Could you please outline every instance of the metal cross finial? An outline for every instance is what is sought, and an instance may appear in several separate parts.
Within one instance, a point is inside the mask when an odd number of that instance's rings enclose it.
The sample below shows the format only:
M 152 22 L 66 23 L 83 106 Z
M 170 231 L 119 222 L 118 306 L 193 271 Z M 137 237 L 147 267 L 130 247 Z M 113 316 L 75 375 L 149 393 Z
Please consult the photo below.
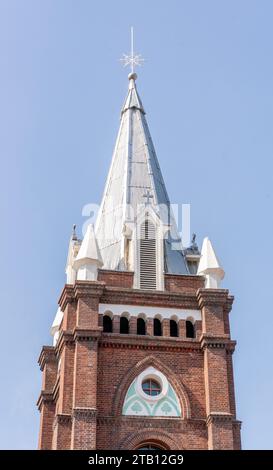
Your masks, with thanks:
M 137 66 L 141 66 L 144 61 L 144 60 L 141 56 L 141 54 L 135 54 L 134 49 L 134 30 L 132 26 L 131 29 L 131 50 L 130 54 L 123 54 L 123 57 L 119 60 L 123 63 L 124 67 L 128 66 L 128 64 L 131 68 L 131 73 L 134 73 L 134 67 Z
M 150 203 L 150 199 L 153 199 L 153 195 L 151 194 L 149 189 L 147 189 L 146 193 L 142 194 L 144 195 L 142 196 L 146 198 L 146 203 L 144 204 L 149 205 Z

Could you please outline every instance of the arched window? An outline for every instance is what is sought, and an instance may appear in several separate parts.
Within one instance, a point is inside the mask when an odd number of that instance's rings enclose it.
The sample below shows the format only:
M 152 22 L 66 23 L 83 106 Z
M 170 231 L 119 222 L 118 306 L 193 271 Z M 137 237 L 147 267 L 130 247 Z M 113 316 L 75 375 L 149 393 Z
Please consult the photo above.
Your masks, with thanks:
M 121 317 L 120 320 L 120 333 L 123 334 L 128 334 L 129 332 L 129 322 L 127 318 L 128 317 Z
M 145 443 L 147 442 L 143 443 L 138 447 L 135 449 L 140 450 L 164 450 L 167 448 L 158 444 L 158 443 L 149 442 Z
M 155 290 L 156 288 L 156 229 L 154 224 L 150 220 L 146 219 L 141 225 L 140 242 L 139 244 L 140 248 L 140 289 Z
M 154 318 L 153 324 L 154 328 L 154 336 L 162 336 L 162 327 L 161 322 L 158 318 Z
M 104 315 L 103 318 L 103 332 L 113 333 L 112 332 L 112 320 L 110 316 L 106 315 Z
M 170 321 L 170 336 L 173 337 L 178 337 L 178 326 L 176 321 L 172 319 Z
M 138 318 L 137 321 L 137 334 L 140 335 L 145 335 L 146 333 L 146 324 L 144 319 L 142 318 Z
M 186 337 L 189 338 L 195 338 L 195 329 L 194 325 L 191 320 L 186 320 Z

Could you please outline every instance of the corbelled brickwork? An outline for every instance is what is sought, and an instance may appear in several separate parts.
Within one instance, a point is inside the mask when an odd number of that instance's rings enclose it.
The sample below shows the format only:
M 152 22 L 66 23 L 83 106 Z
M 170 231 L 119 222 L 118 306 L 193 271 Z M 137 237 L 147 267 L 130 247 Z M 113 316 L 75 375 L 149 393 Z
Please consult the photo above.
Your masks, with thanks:
M 165 291 L 150 292 L 132 289 L 133 275 L 128 272 L 123 273 L 99 270 L 98 281 L 77 281 L 74 286 L 65 285 L 59 303 L 64 313 L 59 338 L 55 347 L 43 347 L 39 360 L 43 375 L 42 390 L 38 403 L 41 414 L 39 449 L 134 449 L 146 441 L 166 449 L 240 449 L 240 422 L 236 420 L 232 360 L 235 343 L 230 337 L 228 316 L 231 309 L 233 299 L 225 289 L 204 289 L 204 279 L 200 276 L 165 275 Z M 181 318 L 178 323 L 178 337 L 170 337 L 170 320 L 166 318 L 162 320 L 163 334 L 160 338 L 153 335 L 153 318 L 146 318 L 146 336 L 137 336 L 137 317 L 130 317 L 128 334 L 119 334 L 119 316 L 113 316 L 113 333 L 103 333 L 102 316 L 99 312 L 99 303 L 151 306 L 201 311 L 201 320 L 196 320 L 196 338 L 187 338 L 185 320 Z M 122 416 L 122 407 L 128 387 L 141 372 L 151 365 L 166 376 L 179 399 L 182 411 L 182 417 Z

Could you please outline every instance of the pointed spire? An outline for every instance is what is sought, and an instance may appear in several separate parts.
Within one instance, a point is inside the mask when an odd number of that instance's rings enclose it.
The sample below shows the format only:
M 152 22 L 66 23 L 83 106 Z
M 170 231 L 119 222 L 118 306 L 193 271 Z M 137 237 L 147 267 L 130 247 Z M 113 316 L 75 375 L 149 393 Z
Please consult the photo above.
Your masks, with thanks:
M 77 237 L 76 230 L 76 226 L 74 223 L 73 227 L 72 232 L 70 239 L 68 251 L 67 261 L 65 270 L 67 278 L 66 281 L 67 284 L 74 284 L 74 283 L 76 279 L 76 272 L 73 267 L 73 264 L 78 251 L 79 244 L 80 242 Z
M 87 229 L 79 251 L 72 267 L 77 270 L 77 280 L 96 280 L 97 276 L 97 269 L 103 265 L 102 259 L 95 235 L 94 230 L 93 224 L 90 224 Z
M 134 108 L 139 110 L 144 114 L 145 114 L 145 110 L 144 109 L 140 98 L 138 94 L 135 82 L 137 78 L 137 74 L 135 73 L 131 73 L 128 75 L 129 83 L 129 88 L 127 96 L 124 104 L 122 110 L 122 114 L 126 111 L 131 108 Z
M 214 250 L 211 242 L 208 237 L 205 237 L 203 243 L 201 251 L 201 256 L 198 268 L 197 275 L 204 275 L 206 278 L 206 288 L 220 288 L 220 281 L 224 278 L 225 272 L 221 266 L 219 261 Z
M 171 231 L 171 238 L 164 240 L 164 264 L 166 273 L 183 274 L 188 274 L 188 270 L 175 220 L 172 213 L 169 199 L 146 119 L 145 111 L 137 91 L 135 82 L 137 77 L 133 71 L 129 75 L 129 91 L 122 110 L 120 126 L 106 183 L 103 197 L 96 223 L 96 235 L 100 249 L 105 269 L 125 270 L 124 264 L 126 245 L 125 236 L 123 232 L 124 224 L 135 223 L 135 218 L 145 201 L 143 195 L 148 192 L 153 206 L 158 207 L 159 216 L 162 223 L 169 226 Z M 174 249 L 171 240 L 175 240 L 175 246 L 180 249 Z M 136 270 L 136 265 L 132 269 Z

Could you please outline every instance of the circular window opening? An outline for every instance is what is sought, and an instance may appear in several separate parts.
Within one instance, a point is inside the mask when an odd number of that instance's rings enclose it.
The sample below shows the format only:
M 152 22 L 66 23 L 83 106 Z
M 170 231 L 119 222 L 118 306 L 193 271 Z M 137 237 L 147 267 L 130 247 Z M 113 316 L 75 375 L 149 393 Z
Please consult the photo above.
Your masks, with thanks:
M 159 383 L 153 379 L 147 379 L 143 381 L 142 386 L 144 393 L 150 396 L 156 396 L 160 394 L 161 392 L 161 387 Z

